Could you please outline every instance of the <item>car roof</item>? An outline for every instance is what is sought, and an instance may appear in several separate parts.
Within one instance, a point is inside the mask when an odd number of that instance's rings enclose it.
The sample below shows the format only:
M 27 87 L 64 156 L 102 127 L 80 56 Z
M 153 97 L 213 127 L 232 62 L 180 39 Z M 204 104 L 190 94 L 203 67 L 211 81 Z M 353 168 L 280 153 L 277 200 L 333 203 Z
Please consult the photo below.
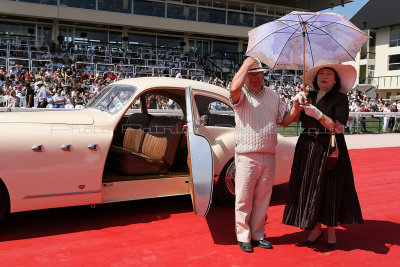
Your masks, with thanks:
M 188 79 L 177 78 L 163 77 L 143 77 L 141 78 L 133 78 L 121 80 L 111 84 L 123 84 L 135 86 L 141 91 L 151 88 L 160 87 L 170 87 L 185 88 L 191 86 L 193 89 L 202 90 L 221 95 L 229 99 L 229 91 L 224 88 L 204 82 L 197 81 Z

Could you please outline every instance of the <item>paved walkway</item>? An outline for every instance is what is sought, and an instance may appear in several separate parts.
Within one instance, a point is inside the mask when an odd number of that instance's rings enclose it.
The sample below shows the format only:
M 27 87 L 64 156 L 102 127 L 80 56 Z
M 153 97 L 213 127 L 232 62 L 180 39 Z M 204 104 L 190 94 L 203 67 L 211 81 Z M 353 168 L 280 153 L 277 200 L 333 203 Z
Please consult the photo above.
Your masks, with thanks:
M 346 142 L 348 149 L 359 149 L 370 148 L 393 147 L 400 147 L 400 133 L 388 133 L 384 134 L 361 134 L 345 135 Z M 293 137 L 284 137 L 297 142 L 298 135 Z

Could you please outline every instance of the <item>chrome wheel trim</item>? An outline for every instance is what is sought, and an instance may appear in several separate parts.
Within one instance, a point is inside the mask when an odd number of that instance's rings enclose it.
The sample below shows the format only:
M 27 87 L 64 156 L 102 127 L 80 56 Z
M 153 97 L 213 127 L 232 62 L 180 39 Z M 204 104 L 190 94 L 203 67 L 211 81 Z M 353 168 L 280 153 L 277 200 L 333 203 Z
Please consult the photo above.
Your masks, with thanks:
M 228 191 L 233 195 L 235 195 L 235 163 L 233 160 L 227 169 L 225 175 L 225 184 Z

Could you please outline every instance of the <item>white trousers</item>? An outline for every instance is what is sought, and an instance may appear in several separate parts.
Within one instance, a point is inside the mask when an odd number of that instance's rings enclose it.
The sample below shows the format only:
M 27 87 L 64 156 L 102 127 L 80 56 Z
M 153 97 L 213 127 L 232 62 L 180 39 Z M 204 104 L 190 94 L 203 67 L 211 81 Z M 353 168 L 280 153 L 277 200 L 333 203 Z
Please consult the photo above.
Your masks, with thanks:
M 235 192 L 236 196 L 235 209 L 235 216 L 237 240 L 241 242 L 249 242 L 252 240 L 258 241 L 264 239 L 264 229 L 267 216 L 267 212 L 271 196 L 275 170 L 275 154 L 261 153 L 235 153 L 235 160 L 236 169 L 235 182 Z
M 383 129 L 384 131 L 388 128 L 389 118 L 390 117 L 384 117 Z

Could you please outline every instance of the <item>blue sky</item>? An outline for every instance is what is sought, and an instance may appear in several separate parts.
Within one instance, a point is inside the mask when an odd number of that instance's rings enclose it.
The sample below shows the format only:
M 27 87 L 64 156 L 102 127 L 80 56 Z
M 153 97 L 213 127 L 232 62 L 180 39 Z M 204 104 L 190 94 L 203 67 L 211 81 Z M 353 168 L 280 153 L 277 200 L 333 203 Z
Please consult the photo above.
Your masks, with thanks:
M 344 7 L 340 6 L 338 6 L 331 10 L 331 9 L 322 10 L 321 12 L 323 13 L 328 12 L 333 12 L 344 15 L 346 17 L 349 19 L 351 19 L 366 3 L 370 0 L 355 0 L 352 2 L 347 4 L 346 3 Z

